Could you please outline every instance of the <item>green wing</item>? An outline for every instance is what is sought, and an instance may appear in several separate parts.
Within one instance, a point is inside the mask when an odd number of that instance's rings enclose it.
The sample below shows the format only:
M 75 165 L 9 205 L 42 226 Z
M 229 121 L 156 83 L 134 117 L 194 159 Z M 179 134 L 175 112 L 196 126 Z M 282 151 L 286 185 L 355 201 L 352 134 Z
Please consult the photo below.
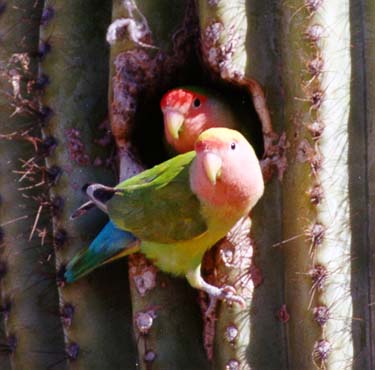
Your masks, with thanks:
M 124 181 L 115 188 L 120 191 L 107 203 L 110 217 L 118 227 L 131 232 L 142 240 L 164 243 L 172 243 L 177 241 L 193 239 L 208 230 L 206 223 L 200 212 L 200 203 L 196 196 L 191 192 L 189 181 L 189 167 L 195 156 L 195 152 L 190 152 L 175 157 L 165 162 Z

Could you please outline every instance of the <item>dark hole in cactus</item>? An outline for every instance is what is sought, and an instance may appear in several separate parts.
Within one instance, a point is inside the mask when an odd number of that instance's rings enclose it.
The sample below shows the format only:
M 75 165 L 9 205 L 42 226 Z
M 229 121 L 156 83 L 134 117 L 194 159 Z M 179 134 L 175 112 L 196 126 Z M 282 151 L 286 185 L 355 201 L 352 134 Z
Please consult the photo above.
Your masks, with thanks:
M 51 203 L 52 213 L 54 217 L 58 217 L 58 216 L 61 212 L 64 206 L 64 199 L 59 196 L 55 196 L 51 201 Z
M 72 342 L 68 344 L 66 348 L 66 353 L 68 357 L 69 360 L 74 361 L 77 359 L 80 351 L 80 348 L 78 344 L 74 342 Z
M 55 14 L 55 11 L 53 7 L 51 6 L 46 6 L 48 7 L 44 8 L 41 18 L 40 24 L 42 25 L 40 26 L 47 26 L 50 21 L 51 21 Z
M 184 76 L 184 79 L 176 77 L 175 85 L 169 85 L 162 91 L 158 91 L 155 95 L 143 98 L 138 101 L 136 117 L 136 122 L 133 135 L 133 141 L 138 149 L 141 160 L 145 165 L 149 167 L 166 160 L 167 154 L 165 147 L 164 140 L 163 117 L 160 108 L 160 101 L 165 92 L 171 89 L 181 86 L 195 85 L 208 88 L 219 91 L 228 101 L 238 119 L 241 124 L 241 130 L 249 140 L 254 147 L 256 153 L 259 158 L 263 156 L 263 140 L 260 121 L 255 111 L 249 95 L 244 89 L 235 87 L 227 84 L 218 84 L 208 79 L 202 71 L 196 70 L 193 75 L 191 71 L 186 72 L 179 70 L 179 75 Z
M 58 229 L 54 234 L 54 246 L 57 248 L 62 248 L 66 242 L 68 238 L 68 235 L 66 230 L 62 229 Z

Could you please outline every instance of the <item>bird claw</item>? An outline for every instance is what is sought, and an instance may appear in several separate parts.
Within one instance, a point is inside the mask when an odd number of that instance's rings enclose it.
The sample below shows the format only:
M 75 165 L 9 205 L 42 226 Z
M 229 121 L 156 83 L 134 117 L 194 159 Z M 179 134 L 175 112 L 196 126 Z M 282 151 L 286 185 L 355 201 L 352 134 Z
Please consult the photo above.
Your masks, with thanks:
M 220 294 L 217 298 L 228 301 L 229 302 L 235 302 L 239 304 L 242 308 L 246 308 L 246 303 L 244 299 L 241 296 L 237 295 L 236 289 L 231 286 L 227 285 L 220 288 L 221 293 Z

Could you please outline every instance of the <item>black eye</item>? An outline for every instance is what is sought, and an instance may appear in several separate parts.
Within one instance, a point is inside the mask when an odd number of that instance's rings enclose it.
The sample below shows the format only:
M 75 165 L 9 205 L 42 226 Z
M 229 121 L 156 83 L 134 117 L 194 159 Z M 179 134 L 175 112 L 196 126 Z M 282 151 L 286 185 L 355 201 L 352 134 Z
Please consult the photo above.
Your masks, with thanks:
M 232 150 L 235 150 L 236 146 L 236 143 L 232 142 L 230 147 L 231 147 Z
M 195 98 L 197 99 L 194 99 L 193 104 L 194 107 L 196 108 L 200 106 L 201 104 L 201 102 L 199 98 Z

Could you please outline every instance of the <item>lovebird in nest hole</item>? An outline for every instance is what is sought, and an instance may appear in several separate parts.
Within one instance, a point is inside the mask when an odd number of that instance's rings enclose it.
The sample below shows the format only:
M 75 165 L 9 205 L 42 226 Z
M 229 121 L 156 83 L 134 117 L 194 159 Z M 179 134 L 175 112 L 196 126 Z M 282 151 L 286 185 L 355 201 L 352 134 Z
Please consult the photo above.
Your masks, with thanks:
M 218 288 L 208 284 L 201 278 L 200 265 L 204 253 L 227 233 L 241 217 L 246 216 L 263 193 L 263 181 L 259 163 L 251 146 L 241 134 L 236 131 L 227 129 L 212 129 L 205 131 L 211 127 L 235 127 L 234 117 L 223 100 L 216 94 L 205 94 L 203 89 L 181 88 L 166 93 L 161 101 L 166 139 L 175 151 L 182 153 L 195 149 L 143 172 L 111 189 L 97 185 L 90 186 L 88 192 L 99 207 L 108 213 L 111 219 L 88 248 L 80 252 L 67 266 L 65 277 L 68 282 L 73 282 L 102 264 L 138 251 L 142 252 L 162 270 L 177 275 L 185 275 L 192 286 L 205 291 L 212 296 L 242 302 L 231 287 Z M 94 196 L 98 190 L 113 193 L 113 197 L 106 205 Z

